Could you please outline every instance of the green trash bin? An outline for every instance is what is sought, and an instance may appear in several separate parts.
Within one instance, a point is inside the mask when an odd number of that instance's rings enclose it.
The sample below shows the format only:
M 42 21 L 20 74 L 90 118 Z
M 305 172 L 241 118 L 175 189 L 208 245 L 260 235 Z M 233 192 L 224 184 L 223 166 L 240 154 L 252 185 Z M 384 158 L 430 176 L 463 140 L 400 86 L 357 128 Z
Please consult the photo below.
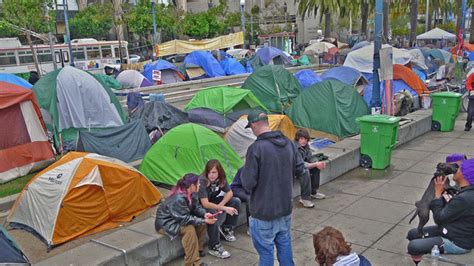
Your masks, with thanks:
M 440 92 L 431 94 L 432 108 L 432 124 L 431 129 L 434 131 L 438 131 L 449 132 L 453 130 L 455 121 L 459 113 L 462 94 L 453 92 Z
M 384 169 L 390 165 L 391 153 L 396 143 L 400 118 L 386 115 L 367 115 L 356 119 L 356 120 L 360 126 L 360 133 L 361 141 L 360 150 L 361 156 L 360 161 L 360 165 L 365 168 Z

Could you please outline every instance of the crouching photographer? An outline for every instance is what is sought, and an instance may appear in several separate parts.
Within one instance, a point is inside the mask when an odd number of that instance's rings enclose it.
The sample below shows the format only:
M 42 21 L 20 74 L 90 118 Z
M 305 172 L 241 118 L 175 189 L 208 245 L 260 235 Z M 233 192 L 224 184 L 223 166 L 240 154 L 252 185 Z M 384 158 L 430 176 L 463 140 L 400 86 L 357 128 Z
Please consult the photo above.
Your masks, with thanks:
M 460 168 L 457 163 L 438 164 L 437 170 L 439 175 L 435 178 L 434 183 L 435 197 L 430 203 L 430 209 L 433 215 L 435 226 L 428 226 L 423 229 L 424 235 L 420 237 L 417 228 L 410 230 L 407 237 L 410 241 L 408 245 L 408 252 L 412 257 L 415 262 L 421 260 L 421 256 L 430 252 L 436 244 L 439 248 L 441 254 L 461 254 L 469 252 L 474 246 L 474 159 L 462 161 Z M 453 178 L 460 190 L 452 197 L 444 197 L 446 176 L 454 172 Z

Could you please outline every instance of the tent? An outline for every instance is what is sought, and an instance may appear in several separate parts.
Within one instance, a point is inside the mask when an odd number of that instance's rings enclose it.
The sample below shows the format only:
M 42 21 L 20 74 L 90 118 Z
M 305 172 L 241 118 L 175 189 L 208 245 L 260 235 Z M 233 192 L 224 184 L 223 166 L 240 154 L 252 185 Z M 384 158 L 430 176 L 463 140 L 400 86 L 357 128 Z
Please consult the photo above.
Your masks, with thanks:
M 325 42 L 330 43 L 334 45 L 338 48 L 340 49 L 349 48 L 349 44 L 345 43 L 340 41 L 335 38 L 334 38 L 328 37 L 330 38 L 325 38 L 320 42 Z
M 128 119 L 120 103 L 113 92 L 91 74 L 70 66 L 50 72 L 44 76 L 33 86 L 33 90 L 38 100 L 39 105 L 48 117 L 47 127 L 54 133 L 56 147 L 64 147 L 65 150 L 74 150 L 77 137 L 77 130 L 81 128 L 93 129 L 96 128 L 105 128 L 123 125 Z
M 137 160 L 142 159 L 151 146 L 151 143 L 147 132 L 143 124 L 140 120 L 136 120 L 125 125 L 113 128 L 103 129 L 96 132 L 89 132 L 87 129 L 79 131 L 77 151 L 82 151 L 96 153 L 106 156 L 112 157 L 127 162 L 131 162 Z
M 101 83 L 106 85 L 109 88 L 117 90 L 121 90 L 123 88 L 121 83 L 112 76 L 107 75 L 98 73 L 93 75 L 95 76 L 95 78 L 101 81 Z
M 156 101 L 146 103 L 131 115 L 131 120 L 141 120 L 146 128 L 147 132 L 150 132 L 158 128 L 163 131 L 167 131 L 181 124 L 189 122 L 188 115 L 184 112 L 175 107 L 170 104 L 164 102 Z
M 245 68 L 247 73 L 252 73 L 255 71 L 256 71 L 265 65 L 262 60 L 258 56 L 254 55 L 253 56 L 245 58 L 244 58 L 240 61 L 242 65 L 244 65 Z
M 326 42 L 316 42 L 306 47 L 303 53 L 305 55 L 317 55 L 321 54 L 326 53 L 328 52 L 330 48 L 332 48 L 336 47 L 334 44 Z
M 341 67 L 336 67 L 326 70 L 321 76 L 322 80 L 326 80 L 331 79 L 338 80 L 348 85 L 353 86 L 360 85 L 364 85 L 368 84 L 368 82 L 362 74 L 357 70 L 351 67 L 343 66 L 339 66 Z
M 20 77 L 13 74 L 7 73 L 0 73 L 0 82 L 4 82 L 13 84 L 27 89 L 31 89 L 33 85 L 28 82 Z
M 242 59 L 250 55 L 250 50 L 246 49 L 230 49 L 226 51 L 226 52 L 233 57 L 238 60 Z
M 38 106 L 32 90 L 26 89 L 10 83 L 0 82 L 0 123 L 3 127 L 0 131 L 0 184 L 21 176 L 26 174 L 32 171 L 41 169 L 54 162 L 55 157 L 50 144 L 46 135 L 46 130 L 39 107 Z
M 210 51 L 193 51 L 186 56 L 184 62 L 186 69 L 196 67 L 200 67 L 204 71 L 205 77 L 218 77 L 226 75 L 224 71 L 219 63 L 213 56 Z
M 318 74 L 317 75 L 314 71 L 307 69 L 303 69 L 293 74 L 300 84 L 302 89 L 305 90 L 312 86 L 313 85 L 323 80 L 322 79 Z
M 160 192 L 139 171 L 119 160 L 112 158 L 92 153 L 70 152 L 55 163 L 37 174 L 24 188 L 11 209 L 7 220 L 13 228 L 25 229 L 33 232 L 51 248 L 78 237 L 107 230 L 118 226 L 117 222 L 128 222 L 151 206 L 158 204 L 162 197 Z
M 415 66 L 421 70 L 427 71 L 428 70 L 428 66 L 426 65 L 426 61 L 425 57 L 423 53 L 420 49 L 410 49 L 409 51 L 412 56 L 412 60 L 411 63 Z
M 167 84 L 179 82 L 185 80 L 185 77 L 177 67 L 171 63 L 165 60 L 158 60 L 158 61 L 146 64 L 144 67 L 144 76 L 149 80 L 153 82 L 153 71 L 161 71 L 161 84 Z
M 265 65 L 291 65 L 291 59 L 281 50 L 277 48 L 273 47 L 264 47 L 262 48 L 261 48 L 256 52 L 256 56 L 260 58 Z
M 417 40 L 454 40 L 456 39 L 456 35 L 448 32 L 437 27 L 436 28 L 421 34 L 416 37 Z
M 186 106 L 184 110 L 188 112 L 190 122 L 200 124 L 210 128 L 215 131 L 222 133 L 226 131 L 228 127 L 232 125 L 243 114 L 247 113 L 250 109 L 259 108 L 268 112 L 268 111 L 264 106 L 253 94 L 250 90 L 227 86 L 220 86 L 206 89 L 198 92 Z
M 347 56 L 345 60 L 344 65 L 345 66 L 351 67 L 363 73 L 373 73 L 373 61 L 374 45 L 372 42 L 371 44 L 350 52 Z M 393 63 L 396 64 L 406 65 L 408 63 L 412 60 L 412 56 L 408 50 L 393 48 Z M 385 44 L 381 47 L 390 47 L 390 45 Z
M 353 51 L 357 50 L 366 46 L 372 45 L 371 44 L 371 42 L 367 41 L 363 40 L 365 41 L 361 41 L 354 44 L 354 46 L 350 49 Z
M 415 72 L 406 66 L 395 64 L 393 66 L 393 79 L 396 80 L 402 80 L 411 88 L 416 91 L 418 95 L 425 94 L 429 94 L 430 92 L 427 88 L 426 86 L 421 79 L 417 76 Z
M 231 183 L 234 176 L 237 171 L 242 165 L 242 161 L 232 148 L 220 137 L 209 129 L 192 123 L 188 123 L 175 127 L 158 140 L 147 153 L 140 167 L 140 171 L 152 181 L 169 185 L 175 185 L 178 179 L 187 173 L 202 173 L 208 160 L 215 159 L 219 160 L 225 170 L 229 184 Z
M 152 86 L 154 85 L 152 81 L 148 79 L 139 72 L 135 70 L 124 70 L 117 76 L 117 80 L 121 83 L 124 89 L 131 89 L 145 87 Z
M 295 99 L 293 104 L 288 111 L 288 115 L 295 125 L 324 132 L 334 135 L 341 139 L 359 133 L 359 127 L 355 120 L 358 117 L 365 115 L 369 113 L 369 108 L 360 95 L 350 86 L 336 80 L 326 80 L 312 86 L 311 88 L 301 93 L 299 97 Z
M 225 139 L 228 144 L 232 147 L 241 158 L 245 158 L 248 147 L 256 140 L 256 136 L 255 136 L 250 128 L 245 128 L 248 122 L 247 117 L 243 115 L 239 120 L 232 125 L 225 135 Z M 269 126 L 273 131 L 280 130 L 285 136 L 291 140 L 293 140 L 295 136 L 297 130 L 289 118 L 285 115 L 272 115 L 268 115 Z
M 8 233 L 4 227 L 0 225 L 0 264 L 4 265 L 15 264 L 30 264 L 27 258 L 13 239 Z
M 452 54 L 442 49 L 431 49 L 424 52 L 426 58 L 427 57 L 432 57 L 432 58 L 441 60 L 444 64 L 448 64 L 448 63 L 452 62 Z
M 261 101 L 266 108 L 272 112 L 280 113 L 287 109 L 291 104 L 292 100 L 300 94 L 301 87 L 297 79 L 287 70 L 282 66 L 267 65 L 257 70 L 248 77 L 242 86 L 245 89 L 251 90 L 256 97 Z
M 247 73 L 247 72 L 243 65 L 235 59 L 231 57 L 228 57 L 221 60 L 220 63 L 221 66 L 225 72 L 226 75 L 234 75 L 243 74 Z
M 402 80 L 394 80 L 393 83 L 393 88 L 394 94 L 404 91 L 406 91 L 410 93 L 413 97 L 417 97 L 418 93 L 414 90 L 406 83 Z M 369 105 L 373 94 L 373 83 L 371 83 L 365 88 L 363 97 L 365 102 Z M 384 103 L 385 105 L 385 84 L 382 82 L 380 85 L 380 96 Z

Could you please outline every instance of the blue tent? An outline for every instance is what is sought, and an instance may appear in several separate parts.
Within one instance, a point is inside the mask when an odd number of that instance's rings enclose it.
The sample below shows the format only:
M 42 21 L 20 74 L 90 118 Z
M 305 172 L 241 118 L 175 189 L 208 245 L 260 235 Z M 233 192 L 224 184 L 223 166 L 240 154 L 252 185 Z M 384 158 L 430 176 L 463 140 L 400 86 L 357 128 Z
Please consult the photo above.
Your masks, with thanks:
M 184 80 L 184 77 L 180 70 L 173 64 L 165 60 L 158 60 L 158 61 L 146 64 L 144 67 L 144 75 L 148 80 L 153 81 L 152 76 L 153 70 L 157 70 L 163 72 L 161 73 L 162 77 L 162 83 L 164 84 L 173 83 L 175 82 Z
M 302 89 L 305 90 L 317 83 L 322 81 L 322 78 L 317 74 L 313 71 L 308 69 L 304 69 L 294 73 L 294 75 L 301 85 Z
M 418 97 L 418 96 L 417 92 L 410 87 L 402 80 L 393 80 L 393 84 L 394 94 L 395 94 L 404 90 L 408 91 L 413 97 Z M 363 97 L 365 102 L 369 105 L 372 97 L 373 83 L 369 83 L 364 90 L 364 94 Z M 380 85 L 380 95 L 382 100 L 385 100 L 385 89 L 383 81 Z
M 8 233 L 0 224 L 0 264 L 24 263 L 28 264 L 29 262 L 28 260 L 21 250 Z
M 364 47 L 371 44 L 371 42 L 367 41 L 361 41 L 355 44 L 354 45 L 351 50 L 354 51 Z
M 273 47 L 265 47 L 260 49 L 256 52 L 256 56 L 258 56 L 266 66 L 267 65 L 271 62 L 275 65 L 281 65 L 286 64 L 290 65 L 291 61 L 289 57 L 281 50 L 277 48 Z
M 187 65 L 193 65 L 201 67 L 205 72 L 207 77 L 216 77 L 225 76 L 225 72 L 219 63 L 212 55 L 209 51 L 193 51 L 185 57 L 184 64 Z
M 415 74 L 424 82 L 426 82 L 427 76 L 425 72 L 415 67 L 412 68 L 412 69 Z
M 468 56 L 468 60 L 470 61 L 474 61 L 474 52 L 470 52 Z
M 13 74 L 7 73 L 0 73 L 0 80 L 1 82 L 5 82 L 13 84 L 27 89 L 31 89 L 32 87 L 32 85 L 30 83 L 23 79 Z
M 226 75 L 234 75 L 247 73 L 247 72 L 243 65 L 235 59 L 230 57 L 225 57 L 227 58 L 221 59 L 220 64 L 221 66 L 224 70 Z
M 344 83 L 349 85 L 354 86 L 358 83 L 360 79 L 363 79 L 366 83 L 367 81 L 363 75 L 357 70 L 351 67 L 343 66 L 339 66 L 341 67 L 335 67 L 328 70 L 323 73 L 321 77 L 324 80 L 333 79 L 338 80 Z

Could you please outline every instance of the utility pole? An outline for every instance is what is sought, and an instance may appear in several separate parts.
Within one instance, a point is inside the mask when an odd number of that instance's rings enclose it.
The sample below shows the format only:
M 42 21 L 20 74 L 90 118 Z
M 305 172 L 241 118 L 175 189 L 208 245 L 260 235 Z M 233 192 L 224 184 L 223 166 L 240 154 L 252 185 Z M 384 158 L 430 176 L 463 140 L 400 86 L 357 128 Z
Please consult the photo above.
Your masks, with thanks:
M 382 46 L 382 28 L 383 6 L 383 0 L 376 0 L 375 13 L 375 33 L 374 39 L 373 72 L 373 88 L 372 97 L 370 103 L 370 107 L 379 107 L 382 105 L 380 97 L 380 82 L 379 78 L 380 60 L 380 50 Z
M 71 42 L 70 35 L 68 20 L 68 14 L 67 16 L 68 6 L 66 0 L 63 0 L 63 6 L 65 23 L 67 40 L 69 52 L 70 65 L 73 66 L 74 66 L 74 56 L 73 54 Z
M 428 18 L 429 16 L 429 10 L 430 0 L 426 0 L 426 6 L 425 21 L 425 31 L 428 31 L 429 29 L 429 25 L 430 27 Z
M 244 42 L 243 46 L 244 48 L 246 47 L 245 44 L 246 33 L 245 24 L 245 0 L 240 0 L 241 14 L 241 25 L 244 36 Z

